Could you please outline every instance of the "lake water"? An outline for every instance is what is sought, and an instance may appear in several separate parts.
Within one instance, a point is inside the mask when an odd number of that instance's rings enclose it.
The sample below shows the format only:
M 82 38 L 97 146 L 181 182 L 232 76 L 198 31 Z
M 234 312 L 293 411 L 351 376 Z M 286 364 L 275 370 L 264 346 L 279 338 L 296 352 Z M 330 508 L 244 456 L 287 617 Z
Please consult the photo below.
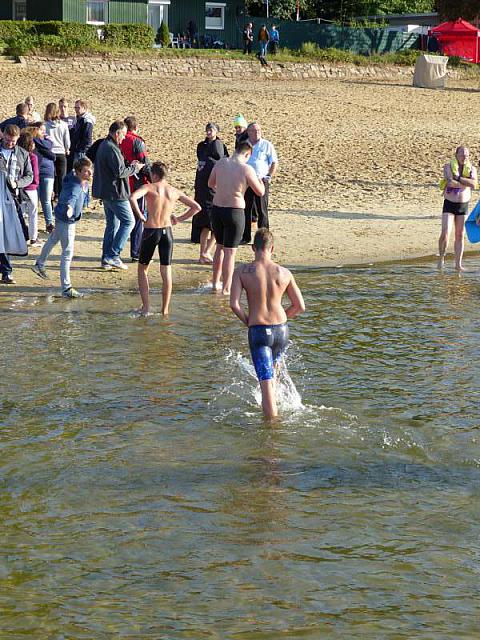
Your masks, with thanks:
M 479 604 L 480 412 L 475 380 L 479 353 L 480 260 L 468 259 L 469 274 L 437 273 L 431 263 L 314 270 L 297 273 L 309 311 L 290 325 L 293 344 L 286 359 L 292 381 L 284 374 L 281 389 L 282 419 L 273 426 L 262 419 L 244 331 L 223 300 L 194 287 L 174 292 L 172 317 L 140 319 L 130 312 L 140 302 L 133 292 L 92 292 L 81 302 L 58 299 L 34 288 L 1 290 L 0 507 L 2 539 L 0 563 L 0 637 L 11 639 L 221 639 L 250 640 L 363 638 L 426 639 L 478 637 Z

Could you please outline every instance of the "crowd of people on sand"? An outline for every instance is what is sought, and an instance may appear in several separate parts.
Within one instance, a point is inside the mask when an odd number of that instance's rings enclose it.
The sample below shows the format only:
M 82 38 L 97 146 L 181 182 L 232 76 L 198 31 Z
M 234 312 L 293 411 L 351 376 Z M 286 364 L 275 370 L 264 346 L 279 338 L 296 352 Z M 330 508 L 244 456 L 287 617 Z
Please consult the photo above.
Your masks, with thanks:
M 162 286 L 162 314 L 169 314 L 172 289 L 173 226 L 192 217 L 191 242 L 200 244 L 199 263 L 212 265 L 212 291 L 229 295 L 232 310 L 249 328 L 249 340 L 252 356 L 261 387 L 265 415 L 276 415 L 273 387 L 274 365 L 284 350 L 288 339 L 287 319 L 304 310 L 304 303 L 292 274 L 272 261 L 273 237 L 269 230 L 268 204 L 270 184 L 278 169 L 278 158 L 274 145 L 263 137 L 259 122 L 248 122 L 242 114 L 235 115 L 232 156 L 221 138 L 219 126 L 213 122 L 206 123 L 205 138 L 196 145 L 197 164 L 193 199 L 169 183 L 167 166 L 163 162 L 150 160 L 145 140 L 139 135 L 137 119 L 132 115 L 112 122 L 106 136 L 93 140 L 94 118 L 83 99 L 74 102 L 75 115 L 70 115 L 68 101 L 64 98 L 46 105 L 43 119 L 36 110 L 33 97 L 16 106 L 16 114 L 0 123 L 0 269 L 2 284 L 15 284 L 11 257 L 28 255 L 28 245 L 42 248 L 31 270 L 39 277 L 49 279 L 45 263 L 56 244 L 61 244 L 60 275 L 62 297 L 79 299 L 84 295 L 72 286 L 70 275 L 76 227 L 89 200 L 90 182 L 94 197 L 103 202 L 105 225 L 99 268 L 106 271 L 129 269 L 120 256 L 130 238 L 130 260 L 137 263 L 138 282 L 142 305 L 140 312 L 146 316 L 151 313 L 148 273 L 154 254 L 158 248 Z M 451 161 L 445 165 L 440 187 L 444 195 L 438 266 L 443 269 L 448 239 L 453 226 L 455 230 L 455 269 L 462 271 L 465 219 L 473 188 L 477 187 L 477 171 L 471 162 L 468 148 L 460 145 Z M 235 270 L 236 251 L 240 244 L 251 244 L 254 227 L 258 229 L 253 239 L 254 261 Z M 43 246 L 39 236 L 39 204 L 42 210 L 47 238 Z M 181 216 L 173 214 L 177 202 L 188 207 Z M 241 307 L 242 290 L 247 292 L 248 312 Z M 292 302 L 285 311 L 281 304 L 283 292 Z

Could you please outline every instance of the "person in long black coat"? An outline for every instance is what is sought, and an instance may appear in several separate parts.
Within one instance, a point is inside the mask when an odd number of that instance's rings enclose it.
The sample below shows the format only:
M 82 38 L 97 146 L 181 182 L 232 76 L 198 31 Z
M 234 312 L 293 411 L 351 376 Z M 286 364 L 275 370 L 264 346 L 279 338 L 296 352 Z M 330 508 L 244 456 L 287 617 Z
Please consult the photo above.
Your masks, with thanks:
M 219 126 L 210 122 L 206 125 L 206 138 L 197 145 L 197 169 L 195 179 L 195 199 L 202 207 L 201 211 L 194 216 L 192 220 L 191 241 L 195 243 L 200 243 L 200 253 L 199 262 L 203 264 L 211 264 L 213 260 L 212 253 L 215 241 L 211 228 L 210 215 L 215 191 L 208 187 L 208 180 L 215 163 L 220 159 L 229 155 L 225 145 L 218 136 Z

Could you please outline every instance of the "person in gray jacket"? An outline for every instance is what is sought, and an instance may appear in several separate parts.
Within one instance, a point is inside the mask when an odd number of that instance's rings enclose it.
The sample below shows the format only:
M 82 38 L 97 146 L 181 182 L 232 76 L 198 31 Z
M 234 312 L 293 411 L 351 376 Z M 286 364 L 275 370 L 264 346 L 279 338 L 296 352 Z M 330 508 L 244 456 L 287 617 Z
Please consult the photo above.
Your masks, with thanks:
M 121 261 L 120 254 L 124 247 L 131 231 L 134 226 L 134 216 L 129 203 L 130 190 L 128 178 L 144 166 L 136 160 L 127 167 L 119 146 L 126 136 L 127 128 L 123 120 L 117 120 L 110 125 L 108 136 L 100 145 L 96 154 L 94 165 L 93 196 L 103 200 L 106 220 L 106 226 L 103 241 L 101 267 L 107 270 L 118 269 L 126 270 L 129 268 Z

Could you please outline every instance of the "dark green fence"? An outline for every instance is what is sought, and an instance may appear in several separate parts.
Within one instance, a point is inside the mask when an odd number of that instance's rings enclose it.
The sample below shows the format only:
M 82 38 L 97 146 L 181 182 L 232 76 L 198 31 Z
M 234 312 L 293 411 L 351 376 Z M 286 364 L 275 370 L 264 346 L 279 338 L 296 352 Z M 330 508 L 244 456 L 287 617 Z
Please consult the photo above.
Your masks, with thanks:
M 312 22 L 278 21 L 271 19 L 267 20 L 260 18 L 249 18 L 254 25 L 255 43 L 260 25 L 265 23 L 268 27 L 276 23 L 280 34 L 280 46 L 295 49 L 299 48 L 304 42 L 312 42 L 323 48 L 334 48 L 346 50 L 366 55 L 374 53 L 386 53 L 406 49 L 419 49 L 419 38 L 418 34 L 382 29 L 340 27 L 335 25 Z

